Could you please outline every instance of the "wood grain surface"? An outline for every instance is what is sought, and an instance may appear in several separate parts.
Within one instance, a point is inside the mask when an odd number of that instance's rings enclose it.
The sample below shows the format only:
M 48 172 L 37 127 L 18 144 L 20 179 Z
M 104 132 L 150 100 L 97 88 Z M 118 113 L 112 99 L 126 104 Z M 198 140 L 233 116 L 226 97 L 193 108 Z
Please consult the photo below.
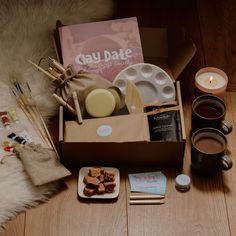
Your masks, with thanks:
M 216 1 L 191 0 L 175 1 L 168 0 L 164 1 L 141 0 L 117 0 L 116 17 L 125 17 L 138 16 L 139 26 L 164 27 L 180 25 L 193 40 L 197 47 L 197 51 L 193 59 L 179 77 L 183 97 L 187 142 L 183 170 L 165 169 L 159 169 L 158 167 L 128 168 L 121 169 L 121 185 L 120 194 L 117 201 L 102 202 L 98 201 L 83 201 L 77 198 L 77 181 L 78 169 L 74 170 L 74 175 L 66 180 L 66 186 L 54 197 L 48 202 L 21 214 L 7 224 L 6 229 L 0 236 L 67 236 L 80 235 L 85 236 L 98 235 L 121 236 L 126 235 L 133 236 L 172 235 L 177 236 L 188 235 L 221 236 L 236 235 L 236 210 L 235 206 L 236 198 L 236 174 L 235 167 L 236 147 L 235 143 L 236 137 L 236 41 L 236 2 L 232 0 Z M 190 163 L 190 149 L 189 132 L 191 128 L 191 104 L 193 97 L 193 86 L 194 76 L 198 69 L 205 66 L 215 66 L 225 71 L 229 77 L 228 92 L 225 99 L 227 107 L 227 117 L 233 125 L 234 131 L 227 136 L 228 144 L 228 152 L 234 163 L 232 170 L 220 173 L 212 178 L 202 178 L 191 172 Z M 167 176 L 167 191 L 164 205 L 129 205 L 129 190 L 128 173 L 140 171 L 152 171 L 160 170 Z M 175 178 L 180 172 L 188 174 L 192 177 L 191 190 L 185 193 L 178 192 L 175 188 Z M 52 125 L 51 131 L 56 141 L 57 125 Z

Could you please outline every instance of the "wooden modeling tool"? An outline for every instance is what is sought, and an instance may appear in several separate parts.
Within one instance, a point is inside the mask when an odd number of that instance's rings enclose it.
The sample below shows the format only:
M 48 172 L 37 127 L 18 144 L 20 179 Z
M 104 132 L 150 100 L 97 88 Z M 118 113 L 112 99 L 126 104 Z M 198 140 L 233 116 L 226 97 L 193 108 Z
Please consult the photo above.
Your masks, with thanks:
M 62 73 L 61 73 L 55 68 L 49 67 L 48 70 L 49 73 L 57 78 L 61 80 L 61 77 Z
M 31 93 L 31 89 L 28 83 L 26 83 L 27 87 L 29 91 L 29 94 L 31 99 L 34 103 L 33 107 L 36 111 L 36 113 L 37 113 L 42 124 L 44 129 L 53 149 L 56 154 L 57 158 L 60 159 L 60 157 L 55 146 L 51 136 L 45 122 L 44 121 L 44 120 L 41 113 L 37 107 L 36 104 L 36 102 L 35 102 Z
M 137 88 L 133 82 L 129 80 L 127 80 L 126 83 L 126 88 L 125 103 L 127 107 L 130 114 L 144 113 L 144 108 L 142 99 L 139 92 Z
M 148 115 L 154 115 L 158 113 L 170 111 L 176 110 L 180 110 L 180 107 L 178 106 L 172 106 L 174 107 L 161 108 L 147 112 L 145 113 Z
M 80 106 L 78 100 L 77 93 L 74 91 L 72 94 L 73 99 L 75 107 L 75 109 L 76 111 L 79 124 L 82 124 L 83 122 L 81 113 Z
M 47 71 L 42 68 L 33 62 L 29 60 L 27 61 L 30 63 L 38 69 L 38 70 L 46 75 L 52 79 L 54 80 L 52 81 L 58 81 L 58 78 L 54 76 Z
M 158 107 L 169 106 L 174 106 L 178 105 L 178 102 L 176 101 L 171 101 L 169 102 L 155 103 L 148 103 L 144 104 L 144 107 L 148 107 L 152 106 L 156 107 L 154 106 Z
M 75 115 L 77 115 L 77 114 L 74 108 L 72 107 L 67 103 L 59 96 L 56 94 L 54 92 L 52 96 L 58 101 L 59 105 L 60 104 L 67 108 L 67 109 Z
M 128 202 L 132 205 L 152 205 L 156 204 L 154 205 L 164 204 L 165 202 L 165 200 L 163 199 L 155 199 L 157 200 L 151 199 L 152 200 L 148 199 L 144 199 L 146 200 L 131 200 Z
M 160 204 L 164 204 L 165 202 L 165 195 L 156 194 L 140 193 L 131 193 L 130 196 L 129 203 L 132 205 L 149 205 L 154 204 L 152 205 Z
M 136 195 L 130 195 L 130 200 L 142 200 L 147 199 L 145 200 L 150 199 L 164 199 L 165 197 L 164 195 L 160 195 L 148 194 L 140 194 L 138 195 L 134 194 Z
M 54 59 L 50 57 L 48 57 L 51 62 L 52 62 L 53 66 L 59 70 L 59 71 L 63 73 L 67 71 L 66 70 L 63 65 L 58 62 Z

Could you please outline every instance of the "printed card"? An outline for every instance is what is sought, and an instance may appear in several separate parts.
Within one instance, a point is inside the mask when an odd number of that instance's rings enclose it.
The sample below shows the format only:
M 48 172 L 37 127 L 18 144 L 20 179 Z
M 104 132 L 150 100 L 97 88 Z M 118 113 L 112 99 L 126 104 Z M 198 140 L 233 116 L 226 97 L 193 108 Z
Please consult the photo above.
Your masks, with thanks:
M 131 192 L 139 192 L 155 194 L 165 195 L 166 189 L 166 179 L 165 175 L 161 172 L 147 172 L 145 173 L 140 173 L 130 174 L 128 175 L 131 189 Z

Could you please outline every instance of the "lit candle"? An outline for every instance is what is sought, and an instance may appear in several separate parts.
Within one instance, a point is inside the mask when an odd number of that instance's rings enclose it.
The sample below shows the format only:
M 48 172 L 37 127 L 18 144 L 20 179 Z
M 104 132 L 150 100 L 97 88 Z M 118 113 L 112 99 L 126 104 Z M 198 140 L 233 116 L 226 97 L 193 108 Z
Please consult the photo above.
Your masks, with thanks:
M 206 93 L 211 94 L 212 94 L 221 98 L 224 99 L 228 81 L 228 78 L 226 74 L 221 70 L 217 68 L 211 67 L 201 68 L 196 74 L 195 79 L 195 95 L 198 96 Z

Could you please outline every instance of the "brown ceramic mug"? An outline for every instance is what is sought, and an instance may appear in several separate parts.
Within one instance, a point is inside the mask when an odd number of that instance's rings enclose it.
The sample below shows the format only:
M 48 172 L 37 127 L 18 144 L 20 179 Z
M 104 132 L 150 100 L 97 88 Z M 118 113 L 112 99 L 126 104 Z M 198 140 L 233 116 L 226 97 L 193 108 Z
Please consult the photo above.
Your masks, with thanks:
M 228 134 L 232 131 L 232 127 L 231 123 L 227 120 L 225 118 L 226 110 L 226 106 L 223 100 L 216 96 L 206 94 L 208 95 L 203 95 L 198 97 L 193 101 L 192 106 L 192 132 L 193 132 L 201 128 L 208 127 L 210 127 L 218 129 L 224 133 L 224 134 Z
M 193 133 L 191 140 L 191 166 L 193 170 L 200 174 L 207 175 L 211 175 L 216 173 L 220 170 L 228 170 L 232 168 L 232 162 L 231 158 L 227 155 L 225 153 L 227 149 L 227 141 L 225 136 L 222 132 L 217 129 L 211 128 L 202 128 Z

